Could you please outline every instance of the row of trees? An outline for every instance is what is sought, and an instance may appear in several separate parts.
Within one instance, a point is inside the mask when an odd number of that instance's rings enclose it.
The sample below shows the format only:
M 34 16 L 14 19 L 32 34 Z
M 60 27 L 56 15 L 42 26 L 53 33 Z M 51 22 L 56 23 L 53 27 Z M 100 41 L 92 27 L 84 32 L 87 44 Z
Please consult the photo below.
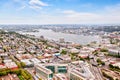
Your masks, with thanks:
M 114 80 L 113 77 L 112 77 L 104 72 L 102 72 L 103 76 L 109 79 L 110 80 Z
M 19 68 L 23 68 L 27 66 L 26 65 L 24 62 L 16 62 L 16 63 Z
M 110 56 L 120 58 L 120 53 L 116 54 L 109 54 L 106 56 Z
M 104 52 L 108 52 L 108 49 L 104 48 L 103 48 L 99 51 Z
M 118 66 L 114 66 L 111 64 L 109 64 L 109 66 L 111 70 L 120 72 L 120 68 Z
M 6 75 L 10 73 L 12 74 L 13 73 L 19 75 L 20 75 L 20 69 L 15 70 L 11 70 L 11 69 L 6 68 L 4 69 L 0 69 L 0 76 L 2 76 Z
M 22 77 L 23 76 L 25 80 L 33 80 L 32 75 L 28 72 L 27 71 L 22 69 L 21 72 Z
M 0 76 L 3 76 L 9 74 L 18 74 L 16 75 L 21 76 L 26 80 L 33 80 L 32 75 L 30 73 L 23 69 L 19 69 L 13 70 L 6 68 L 4 69 L 0 69 Z

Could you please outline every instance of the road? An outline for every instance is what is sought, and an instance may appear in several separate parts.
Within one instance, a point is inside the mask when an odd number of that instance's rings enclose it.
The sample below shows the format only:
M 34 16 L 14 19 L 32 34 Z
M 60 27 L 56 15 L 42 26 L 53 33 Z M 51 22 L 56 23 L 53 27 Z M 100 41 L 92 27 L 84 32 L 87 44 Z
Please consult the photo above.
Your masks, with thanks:
M 93 74 L 96 78 L 95 80 L 104 80 L 103 77 L 103 76 L 99 67 L 97 66 L 93 66 L 92 63 L 94 62 L 91 62 L 90 67 L 90 69 Z

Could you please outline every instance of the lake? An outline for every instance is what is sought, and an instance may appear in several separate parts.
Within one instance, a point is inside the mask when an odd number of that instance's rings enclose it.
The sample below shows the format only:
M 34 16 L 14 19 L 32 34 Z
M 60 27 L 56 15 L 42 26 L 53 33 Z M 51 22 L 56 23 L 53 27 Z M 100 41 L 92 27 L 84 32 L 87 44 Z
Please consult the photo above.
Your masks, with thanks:
M 70 42 L 78 43 L 83 45 L 88 44 L 91 42 L 95 41 L 99 42 L 100 38 L 100 37 L 96 35 L 97 36 L 93 35 L 95 36 L 87 35 L 88 36 L 74 34 L 68 34 L 59 32 L 55 32 L 51 30 L 45 29 L 39 29 L 39 32 L 18 32 L 22 34 L 26 34 L 35 35 L 37 37 L 44 36 L 44 38 L 46 38 L 50 40 L 59 40 L 60 38 L 64 38 L 65 41 Z

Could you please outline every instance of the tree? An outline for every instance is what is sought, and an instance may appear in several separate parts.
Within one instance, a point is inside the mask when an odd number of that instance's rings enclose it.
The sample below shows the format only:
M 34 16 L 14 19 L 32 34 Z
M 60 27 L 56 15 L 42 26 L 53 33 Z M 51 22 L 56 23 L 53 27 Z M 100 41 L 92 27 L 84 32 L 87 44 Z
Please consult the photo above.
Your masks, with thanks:
M 98 64 L 101 65 L 105 65 L 105 62 L 104 62 L 99 59 L 97 59 Z
M 5 71 L 1 72 L 0 71 L 0 76 L 7 75 L 7 72 Z
M 25 67 L 27 65 L 23 62 L 20 63 L 22 67 Z
M 113 68 L 115 67 L 111 64 L 109 64 L 110 69 L 111 68 Z
M 99 59 L 97 59 L 97 62 L 101 62 L 101 60 Z
M 62 50 L 61 53 L 62 54 L 66 55 L 67 53 L 67 51 L 66 50 Z
M 105 65 L 105 62 L 101 62 L 102 65 Z
M 112 77 L 106 73 L 104 72 L 102 72 L 103 76 L 105 76 L 105 77 L 110 79 L 108 80 L 114 80 L 113 77 Z
M 20 63 L 18 62 L 16 62 L 17 65 L 20 69 L 22 67 Z
M 12 70 L 11 73 L 16 73 L 14 74 L 20 75 L 21 74 L 21 70 L 19 69 L 15 70 Z
M 27 80 L 33 80 L 32 77 L 32 75 L 28 72 L 27 71 L 22 69 L 21 71 L 21 75 Z
M 0 38 L 0 41 L 3 41 L 3 38 Z
M 99 50 L 102 52 L 108 52 L 108 49 L 102 48 L 104 49 Z

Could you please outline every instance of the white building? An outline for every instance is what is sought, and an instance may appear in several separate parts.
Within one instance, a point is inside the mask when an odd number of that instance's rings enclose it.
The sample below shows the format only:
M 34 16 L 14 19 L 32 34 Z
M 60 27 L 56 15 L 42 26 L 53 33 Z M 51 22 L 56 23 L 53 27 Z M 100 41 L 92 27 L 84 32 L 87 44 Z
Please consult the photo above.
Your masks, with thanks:
M 95 78 L 91 71 L 90 71 L 88 67 L 89 67 L 88 63 L 81 61 L 76 61 L 72 63 L 69 65 L 69 71 L 68 69 L 69 73 L 68 71 L 69 75 L 69 79 L 72 80 L 95 80 Z
M 36 75 L 37 77 L 43 80 L 52 80 L 53 76 L 53 75 L 52 71 L 48 69 L 41 65 L 35 65 L 35 69 Z
M 66 75 L 62 74 L 55 74 L 53 78 L 53 80 L 69 80 Z

